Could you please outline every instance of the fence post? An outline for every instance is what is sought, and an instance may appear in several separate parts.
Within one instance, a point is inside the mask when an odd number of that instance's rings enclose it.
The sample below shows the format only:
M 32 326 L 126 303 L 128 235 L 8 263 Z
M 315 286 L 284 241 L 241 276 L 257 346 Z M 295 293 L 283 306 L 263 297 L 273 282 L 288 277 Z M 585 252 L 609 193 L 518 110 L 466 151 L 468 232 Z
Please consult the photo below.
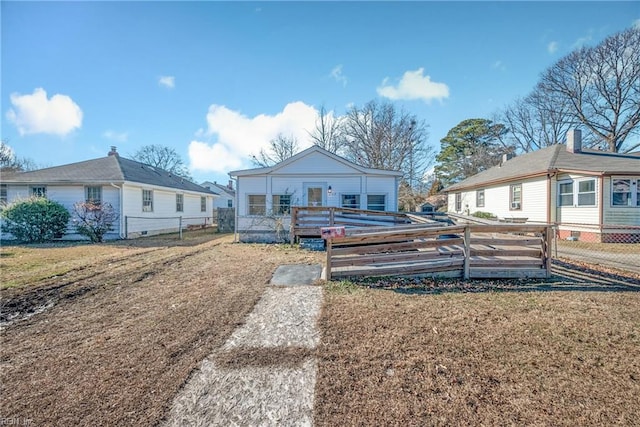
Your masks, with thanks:
M 126 239 L 128 239 L 128 216 L 125 216 L 125 218 L 124 237 Z
M 334 226 L 335 222 L 335 208 L 331 207 L 329 209 L 329 226 Z
M 182 228 L 182 216 L 180 216 L 179 219 L 179 238 L 181 241 L 183 237 Z
M 464 233 L 464 277 L 465 280 L 469 279 L 470 275 L 470 248 L 470 227 L 468 224 L 465 226 Z
M 545 247 L 544 256 L 547 258 L 544 260 L 546 271 L 546 278 L 551 278 L 552 258 L 552 252 L 553 226 L 547 225 L 545 230 L 544 237 L 545 241 L 544 246 Z
M 331 267 L 332 245 L 332 238 L 328 237 L 326 241 L 326 253 L 327 251 L 326 260 L 326 280 L 329 281 L 331 280 Z
M 290 231 L 290 236 L 289 240 L 291 244 L 295 244 L 295 234 L 294 229 L 295 231 L 295 225 L 297 221 L 297 214 L 298 208 L 294 205 L 291 209 Z

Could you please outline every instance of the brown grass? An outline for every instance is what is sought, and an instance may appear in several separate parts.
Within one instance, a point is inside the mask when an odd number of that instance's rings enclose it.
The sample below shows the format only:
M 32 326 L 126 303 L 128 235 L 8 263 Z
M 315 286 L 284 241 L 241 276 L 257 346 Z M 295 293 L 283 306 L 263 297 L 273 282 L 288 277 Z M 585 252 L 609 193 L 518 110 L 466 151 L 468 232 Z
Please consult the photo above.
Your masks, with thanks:
M 222 237 L 209 234 L 190 240 L 158 239 L 100 245 L 60 245 L 48 247 L 2 247 L 2 253 L 13 252 L 12 256 L 3 256 L 4 265 L 16 285 L 2 290 L 3 313 L 17 313 L 20 318 L 37 301 L 47 301 L 54 305 L 42 313 L 7 326 L 3 332 L 0 365 L 2 371 L 0 413 L 4 419 L 31 419 L 34 425 L 153 425 L 160 421 L 167 411 L 174 396 L 200 361 L 221 345 L 252 309 L 277 266 L 286 263 L 317 262 L 317 255 L 281 246 L 232 244 L 230 236 Z M 44 254 L 53 271 L 67 270 L 53 278 L 46 270 Z M 23 260 L 26 267 L 22 276 L 19 271 Z M 56 268 L 68 261 L 74 266 Z
M 640 294 L 636 292 L 510 292 L 407 294 L 390 290 L 365 289 L 345 283 L 331 283 L 320 321 L 322 340 L 318 349 L 319 369 L 316 390 L 315 423 L 320 426 L 353 425 L 634 425 L 640 415 Z

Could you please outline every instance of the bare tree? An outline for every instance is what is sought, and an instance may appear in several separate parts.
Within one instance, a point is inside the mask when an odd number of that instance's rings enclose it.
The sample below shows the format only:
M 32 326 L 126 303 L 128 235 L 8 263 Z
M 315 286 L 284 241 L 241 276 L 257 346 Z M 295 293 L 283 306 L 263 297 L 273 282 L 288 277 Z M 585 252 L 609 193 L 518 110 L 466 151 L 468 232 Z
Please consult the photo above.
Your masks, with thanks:
M 552 99 L 561 99 L 569 104 L 576 119 L 592 132 L 596 138 L 605 143 L 610 152 L 628 152 L 638 147 L 640 143 L 625 147 L 625 140 L 631 134 L 638 131 L 640 120 L 640 48 L 640 29 L 632 28 L 611 36 L 595 47 L 584 47 L 574 51 L 554 64 L 543 75 L 538 88 Z
M 431 148 L 425 145 L 428 134 L 426 124 L 403 110 L 397 110 L 393 104 L 387 102 L 381 103 L 372 100 L 361 108 L 354 106 L 347 113 L 341 125 L 346 157 L 355 163 L 368 167 L 381 169 L 403 171 L 403 178 L 411 189 L 422 183 L 426 171 L 433 161 L 433 153 Z
M 299 145 L 297 139 L 293 136 L 286 137 L 280 132 L 276 137 L 269 142 L 268 149 L 261 149 L 258 155 L 252 155 L 254 165 L 261 167 L 270 167 L 295 155 L 299 150 Z
M 17 157 L 12 148 L 8 145 L 7 140 L 3 139 L 0 143 L 0 171 L 5 172 L 10 172 L 31 171 L 39 168 L 39 166 L 31 159 L 23 157 Z
M 327 112 L 324 106 L 321 105 L 318 118 L 316 121 L 315 128 L 309 133 L 312 143 L 328 151 L 338 155 L 342 154 L 344 148 L 342 132 L 342 122 L 341 117 L 337 117 L 332 113 Z
M 534 151 L 543 148 L 562 142 L 568 130 L 577 124 L 569 103 L 560 97 L 553 97 L 541 90 L 537 89 L 526 97 L 517 99 L 500 113 L 496 121 L 503 121 L 509 129 L 509 136 L 519 151 L 526 152 Z M 587 140 L 584 140 L 585 145 L 589 145 Z
M 173 148 L 165 146 L 153 144 L 144 146 L 134 153 L 132 158 L 140 162 L 162 169 L 182 178 L 192 181 L 192 178 L 180 155 Z

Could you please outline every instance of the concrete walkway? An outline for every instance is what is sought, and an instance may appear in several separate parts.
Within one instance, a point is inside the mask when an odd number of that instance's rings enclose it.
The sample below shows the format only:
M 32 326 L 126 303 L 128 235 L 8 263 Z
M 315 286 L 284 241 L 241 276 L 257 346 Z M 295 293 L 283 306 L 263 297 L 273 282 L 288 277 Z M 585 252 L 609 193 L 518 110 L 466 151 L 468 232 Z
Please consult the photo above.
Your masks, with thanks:
M 214 425 L 237 426 L 311 426 L 313 422 L 313 406 L 317 364 L 311 352 L 318 344 L 320 337 L 316 322 L 322 305 L 322 287 L 311 285 L 319 279 L 322 269 L 320 265 L 285 265 L 277 269 L 263 295 L 245 321 L 229 338 L 223 347 L 206 358 L 175 399 L 165 426 L 205 426 Z

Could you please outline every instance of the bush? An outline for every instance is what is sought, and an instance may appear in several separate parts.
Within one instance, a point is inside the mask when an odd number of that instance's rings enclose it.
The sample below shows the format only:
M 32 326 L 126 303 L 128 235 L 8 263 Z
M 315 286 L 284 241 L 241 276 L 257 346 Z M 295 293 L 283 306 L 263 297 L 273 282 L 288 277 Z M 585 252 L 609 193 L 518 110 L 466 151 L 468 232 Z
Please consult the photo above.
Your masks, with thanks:
M 496 219 L 497 217 L 491 213 L 487 212 L 477 211 L 473 213 L 472 216 L 479 218 L 488 219 Z
M 87 237 L 94 243 L 102 242 L 104 236 L 107 232 L 112 231 L 114 222 L 118 219 L 118 215 L 114 210 L 111 204 L 107 203 L 81 202 L 74 203 L 74 217 L 73 222 L 78 233 Z
M 3 231 L 11 233 L 18 240 L 29 243 L 43 242 L 62 237 L 66 231 L 68 222 L 70 218 L 70 214 L 64 206 L 57 202 L 45 198 L 33 197 L 31 198 L 19 200 L 14 202 L 1 211 L 1 215 L 5 222 Z

